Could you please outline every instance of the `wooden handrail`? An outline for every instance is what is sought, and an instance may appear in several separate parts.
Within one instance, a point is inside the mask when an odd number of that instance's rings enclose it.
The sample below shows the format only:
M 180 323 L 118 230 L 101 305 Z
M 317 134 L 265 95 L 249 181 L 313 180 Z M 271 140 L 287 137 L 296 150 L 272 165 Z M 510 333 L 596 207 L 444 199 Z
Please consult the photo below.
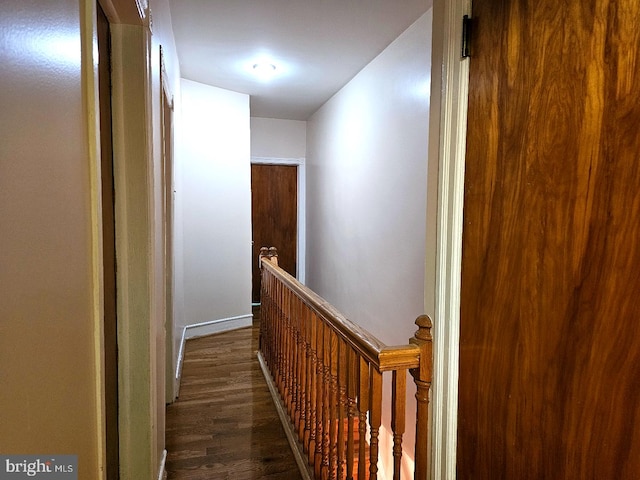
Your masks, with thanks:
M 399 479 L 405 419 L 406 381 L 407 372 L 412 373 L 417 388 L 415 479 L 425 479 L 427 474 L 428 428 L 428 406 L 432 372 L 432 351 L 431 320 L 425 314 L 416 320 L 418 330 L 406 345 L 388 346 L 343 315 L 324 299 L 277 266 L 277 249 L 262 247 L 259 260 L 262 271 L 260 348 L 259 355 L 263 368 L 268 370 L 299 441 L 300 455 L 306 458 L 313 477 L 319 480 L 356 478 L 360 480 L 377 478 L 378 440 L 382 409 L 382 372 L 393 372 L 391 418 L 393 438 L 394 479 Z M 369 436 L 368 450 L 364 444 L 367 432 Z
M 277 263 L 277 251 L 273 248 L 262 247 L 260 258 L 261 266 L 267 269 L 302 300 L 325 319 L 357 352 L 368 360 L 380 372 L 391 371 L 401 369 L 411 369 L 419 367 L 420 347 L 415 344 L 411 344 L 396 346 L 388 346 L 358 325 L 348 319 L 332 305 L 316 293 L 302 284 L 294 277 L 279 267 Z

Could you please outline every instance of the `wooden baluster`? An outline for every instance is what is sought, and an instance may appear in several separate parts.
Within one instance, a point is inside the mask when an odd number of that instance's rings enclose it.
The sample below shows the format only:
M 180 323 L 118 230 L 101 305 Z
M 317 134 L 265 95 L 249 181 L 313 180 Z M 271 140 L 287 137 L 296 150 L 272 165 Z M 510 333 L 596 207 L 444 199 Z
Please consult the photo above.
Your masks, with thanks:
M 267 315 L 268 323 L 266 327 L 267 331 L 268 344 L 267 346 L 269 350 L 268 355 L 269 366 L 273 376 L 275 373 L 275 329 L 276 325 L 275 317 L 276 313 L 275 300 L 275 279 L 270 274 L 267 278 L 269 291 L 268 295 L 269 303 L 267 311 Z
M 260 293 L 261 299 L 260 316 L 259 339 L 259 350 L 262 354 L 265 359 L 267 358 L 265 345 L 266 337 L 266 331 L 265 329 L 267 324 L 265 321 L 265 313 L 266 309 L 265 305 L 268 304 L 267 294 L 267 290 L 266 281 L 267 273 L 265 269 L 260 269 L 261 280 L 261 284 Z M 262 255 L 259 258 L 259 266 L 261 263 Z
M 306 378 L 308 357 L 307 352 L 306 334 L 304 314 L 305 306 L 301 299 L 297 299 L 297 313 L 298 345 L 299 357 L 297 366 L 298 370 L 298 393 L 297 406 L 298 404 L 297 431 L 299 440 L 303 442 L 304 436 L 304 431 L 306 423 L 306 391 L 307 385 Z
M 329 463 L 330 477 L 332 480 L 337 478 L 338 450 L 338 436 L 337 438 L 339 396 L 338 398 L 338 363 L 339 357 L 337 336 L 335 332 L 331 330 L 330 335 L 330 382 L 330 393 L 329 404 L 330 408 L 329 415 L 329 436 L 330 440 L 329 459 Z
M 308 390 L 308 403 L 307 425 L 305 428 L 304 444 L 307 448 L 307 453 L 309 460 L 309 464 L 313 466 L 313 457 L 316 446 L 315 442 L 316 434 L 316 364 L 318 360 L 316 353 L 316 328 L 315 315 L 309 310 L 307 310 L 307 320 L 309 323 L 309 363 L 307 366 L 307 381 L 309 385 Z
M 296 344 L 292 303 L 293 299 L 293 295 L 291 291 L 287 289 L 287 350 L 288 354 L 287 375 L 287 403 L 289 415 L 293 422 L 295 414 L 295 366 Z
M 392 414 L 391 425 L 393 433 L 394 443 L 393 447 L 394 469 L 394 480 L 400 480 L 401 476 L 402 448 L 402 438 L 405 431 L 406 384 L 407 370 L 400 370 L 398 371 L 393 371 L 392 378 Z
M 301 314 L 304 349 L 304 373 L 304 394 L 302 399 L 303 403 L 302 407 L 303 415 L 302 429 L 299 433 L 304 452 L 308 453 L 308 445 L 310 429 L 311 393 L 311 380 L 310 376 L 311 358 L 311 327 L 310 322 L 309 309 L 305 302 L 301 302 L 302 310 Z
M 301 440 L 304 426 L 303 424 L 304 414 L 304 405 L 303 398 L 305 386 L 303 379 L 304 377 L 304 363 L 305 359 L 301 316 L 301 304 L 300 299 L 296 297 L 296 339 L 297 343 L 296 368 L 296 424 L 298 436 Z
M 271 320 L 272 350 L 273 348 L 272 357 L 272 371 L 274 375 L 274 380 L 278 381 L 279 375 L 279 337 L 280 315 L 281 302 L 280 295 L 280 282 L 274 276 L 273 283 L 273 304 Z
M 348 368 L 347 375 L 347 438 L 347 463 L 346 468 L 347 480 L 354 480 L 354 459 L 355 455 L 354 446 L 354 419 L 356 415 L 357 387 L 358 389 L 359 368 L 357 355 L 351 348 L 347 348 L 347 355 Z
M 260 348 L 270 370 L 273 370 L 273 364 L 271 361 L 271 325 L 270 321 L 271 315 L 271 290 L 270 285 L 271 279 L 269 273 L 266 269 L 262 269 L 262 278 L 260 298 L 261 305 L 260 308 Z
M 347 418 L 347 386 L 348 364 L 348 348 L 345 341 L 341 340 L 338 343 L 339 354 L 338 371 L 338 427 L 337 438 L 338 442 L 337 463 L 337 478 L 341 480 L 344 478 L 346 461 L 345 450 L 346 441 L 345 428 L 345 422 Z
M 331 444 L 330 431 L 331 415 L 330 417 L 331 395 L 331 329 L 328 327 L 323 317 L 322 322 L 324 326 L 323 340 L 323 424 L 322 428 L 323 432 L 322 439 L 322 480 L 328 480 L 330 475 L 330 460 L 329 462 Z
M 284 288 L 280 282 L 277 285 L 278 298 L 277 332 L 276 346 L 277 362 L 276 360 L 278 376 L 278 389 L 281 395 L 284 389 L 284 377 L 283 373 L 284 367 L 284 344 L 283 340 L 284 336 L 283 330 L 284 318 L 283 308 L 284 302 Z
M 285 291 L 285 301 L 284 305 L 285 309 L 284 339 L 285 345 L 284 352 L 285 356 L 284 381 L 284 392 L 285 404 L 287 408 L 287 411 L 291 417 L 291 379 L 292 357 L 292 337 L 290 304 L 291 294 L 287 288 Z
M 260 313 L 261 331 L 261 347 L 265 356 L 266 361 L 272 371 L 273 368 L 273 364 L 271 356 L 272 352 L 271 322 L 272 308 L 272 295 L 271 286 L 272 280 L 269 273 L 265 270 L 264 271 L 262 281 L 263 291 L 261 295 L 261 309 Z
M 297 403 L 298 393 L 298 384 L 297 380 L 298 368 L 298 337 L 296 311 L 295 307 L 296 299 L 294 294 L 290 292 L 290 339 L 291 345 L 290 349 L 291 355 L 290 376 L 290 413 L 293 424 L 296 425 L 296 420 L 298 413 L 298 407 Z
M 321 479 L 322 467 L 322 462 L 324 423 L 323 425 L 324 415 L 324 394 L 325 386 L 323 382 L 324 372 L 324 331 L 325 327 L 321 318 L 317 315 L 317 343 L 316 347 L 317 351 L 316 378 L 316 428 L 314 468 L 314 474 L 316 479 Z
M 271 320 L 273 357 L 272 360 L 273 362 L 271 368 L 275 384 L 279 391 L 280 387 L 279 376 L 280 378 L 279 365 L 279 331 L 280 315 L 279 311 L 280 307 L 280 300 L 279 295 L 280 285 L 274 278 L 273 293 L 273 300 L 274 304 L 273 313 Z
M 371 444 L 369 447 L 369 480 L 374 480 L 378 478 L 378 464 L 379 442 L 378 438 L 380 434 L 380 426 L 382 423 L 382 373 L 372 367 L 371 370 L 371 404 L 369 410 L 369 432 L 371 436 Z
M 299 300 L 299 338 L 300 342 L 299 346 L 300 350 L 300 359 L 299 368 L 300 372 L 299 381 L 300 385 L 299 404 L 299 422 L 298 435 L 301 442 L 304 437 L 304 428 L 306 423 L 307 415 L 306 407 L 307 387 L 307 363 L 308 359 L 307 352 L 306 331 L 305 312 L 306 306 L 300 298 Z
M 265 339 L 265 330 L 266 324 L 264 320 L 265 310 L 266 312 L 265 304 L 268 303 L 267 296 L 267 285 L 266 287 L 268 271 L 262 268 L 262 258 L 266 256 L 268 249 L 265 247 L 261 247 L 258 262 L 261 277 L 260 296 L 261 300 L 260 315 L 261 319 L 259 333 L 259 351 L 262 352 L 263 358 L 266 358 L 266 351 L 264 343 Z
M 281 381 L 280 392 L 284 399 L 286 405 L 287 365 L 287 331 L 286 324 L 287 326 L 286 317 L 286 288 L 283 286 L 281 290 L 282 299 L 281 304 L 280 321 L 279 329 L 280 327 L 280 345 L 278 349 L 280 353 L 280 369 Z
M 358 480 L 366 480 L 367 475 L 366 450 L 366 425 L 367 413 L 370 407 L 370 399 L 369 395 L 370 389 L 370 370 L 368 362 L 360 356 L 359 361 L 359 374 L 358 397 L 358 409 L 359 413 L 358 426 L 359 433 L 358 438 L 359 455 L 358 456 Z
M 370 430 L 370 480 L 376 480 L 378 468 L 377 464 L 379 453 L 379 429 L 381 425 L 382 395 L 382 374 L 372 366 L 371 371 L 371 393 L 369 422 Z
M 290 414 L 293 424 L 296 425 L 297 409 L 297 397 L 298 393 L 297 382 L 297 371 L 298 349 L 298 335 L 296 325 L 297 319 L 296 321 L 295 303 L 296 297 L 290 292 L 290 340 L 291 344 L 290 348 L 291 356 L 290 374 L 291 372 L 290 383 Z
M 313 466 L 316 444 L 317 416 L 317 374 L 317 318 L 314 312 L 309 312 L 310 328 L 310 351 L 309 380 L 309 400 L 310 402 L 308 424 L 308 438 L 307 442 L 309 464 Z
M 432 325 L 431 319 L 426 315 L 422 315 L 417 318 L 415 322 L 418 327 L 417 331 L 412 339 L 410 339 L 410 343 L 420 346 L 421 351 L 420 356 L 420 364 L 419 368 L 410 370 L 417 388 L 416 395 L 417 402 L 416 423 L 415 470 L 414 479 L 421 479 L 427 478 L 427 460 L 429 448 L 429 433 L 428 429 L 429 421 L 429 392 L 431 384 L 433 372 L 433 350 L 431 329 Z
M 276 378 L 277 370 L 277 344 L 278 310 L 278 283 L 276 278 L 272 276 L 270 280 L 271 286 L 271 295 L 270 293 L 271 300 L 269 333 L 270 339 L 271 358 L 271 362 L 270 366 L 274 380 Z
M 282 392 L 287 412 L 290 413 L 289 407 L 290 405 L 289 389 L 290 375 L 289 371 L 290 365 L 290 354 L 289 350 L 290 344 L 290 327 L 288 307 L 289 295 L 288 289 L 284 288 L 283 293 L 284 298 L 283 305 L 283 328 L 282 332 L 283 336 L 283 390 Z
M 261 293 L 260 322 L 259 348 L 264 358 L 268 359 L 267 350 L 267 329 L 268 321 L 265 321 L 269 302 L 268 298 L 267 279 L 267 271 L 263 269 L 261 272 Z

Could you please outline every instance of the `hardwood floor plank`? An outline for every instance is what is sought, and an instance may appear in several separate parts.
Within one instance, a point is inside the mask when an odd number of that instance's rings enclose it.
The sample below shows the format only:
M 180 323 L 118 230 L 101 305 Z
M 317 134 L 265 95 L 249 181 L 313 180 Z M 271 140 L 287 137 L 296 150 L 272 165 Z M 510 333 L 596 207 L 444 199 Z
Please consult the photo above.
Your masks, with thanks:
M 166 446 L 168 453 L 166 465 L 169 480 L 226 480 L 251 480 L 255 479 L 282 480 L 300 479 L 301 477 L 256 358 L 258 343 L 258 322 L 252 327 L 190 340 L 186 343 L 179 399 L 167 407 L 166 428 Z

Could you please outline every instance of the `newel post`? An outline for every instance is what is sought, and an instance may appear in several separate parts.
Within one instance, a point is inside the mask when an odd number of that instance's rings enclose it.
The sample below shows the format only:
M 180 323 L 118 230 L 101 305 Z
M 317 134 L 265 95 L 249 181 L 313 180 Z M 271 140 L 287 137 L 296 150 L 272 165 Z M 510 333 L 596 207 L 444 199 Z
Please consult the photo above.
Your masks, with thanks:
M 276 247 L 268 247 L 264 246 L 260 248 L 259 259 L 259 265 L 261 269 L 261 262 L 262 258 L 267 258 L 276 265 L 278 265 L 278 255 Z
M 429 448 L 429 396 L 433 373 L 433 351 L 432 322 L 428 315 L 420 315 L 414 323 L 419 327 L 414 336 L 409 342 L 420 347 L 420 367 L 410 370 L 417 388 L 416 394 L 417 404 L 416 427 L 415 462 L 415 470 L 414 479 L 419 480 L 427 479 L 427 463 Z
M 262 261 L 261 263 L 262 258 L 267 257 L 269 256 L 268 251 L 269 253 L 269 248 L 264 246 L 260 248 L 260 251 L 258 260 L 258 264 L 259 268 L 262 268 Z
M 278 255 L 277 248 L 275 247 L 269 247 L 268 254 L 270 260 L 274 265 L 278 265 Z

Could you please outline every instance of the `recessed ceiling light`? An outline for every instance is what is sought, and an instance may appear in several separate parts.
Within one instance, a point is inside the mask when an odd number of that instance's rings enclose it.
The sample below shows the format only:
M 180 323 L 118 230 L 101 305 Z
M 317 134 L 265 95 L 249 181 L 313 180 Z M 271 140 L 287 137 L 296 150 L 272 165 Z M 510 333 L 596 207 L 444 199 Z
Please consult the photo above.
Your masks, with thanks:
M 253 64 L 252 69 L 255 75 L 262 79 L 268 79 L 272 77 L 275 73 L 277 69 L 273 63 L 265 62 L 260 62 Z

